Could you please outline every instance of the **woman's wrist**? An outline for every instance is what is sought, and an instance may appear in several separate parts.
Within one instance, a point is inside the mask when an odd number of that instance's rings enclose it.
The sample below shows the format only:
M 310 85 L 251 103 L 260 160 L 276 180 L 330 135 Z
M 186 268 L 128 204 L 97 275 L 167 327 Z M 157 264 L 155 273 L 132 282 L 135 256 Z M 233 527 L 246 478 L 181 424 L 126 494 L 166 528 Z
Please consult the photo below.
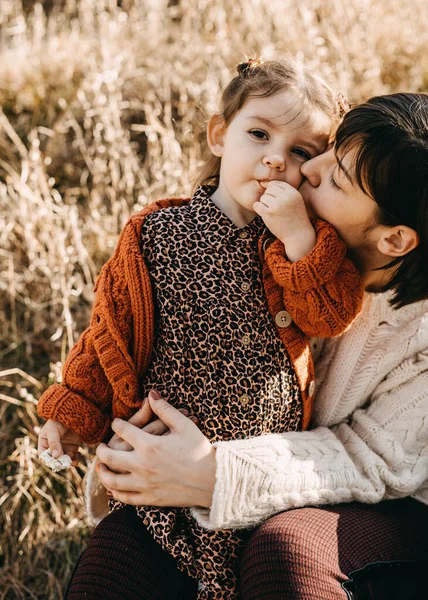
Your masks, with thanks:
M 195 496 L 195 505 L 210 509 L 212 504 L 212 500 L 215 487 L 216 477 L 216 448 L 212 446 L 210 451 L 201 462 L 198 471 L 198 484 L 197 492 Z

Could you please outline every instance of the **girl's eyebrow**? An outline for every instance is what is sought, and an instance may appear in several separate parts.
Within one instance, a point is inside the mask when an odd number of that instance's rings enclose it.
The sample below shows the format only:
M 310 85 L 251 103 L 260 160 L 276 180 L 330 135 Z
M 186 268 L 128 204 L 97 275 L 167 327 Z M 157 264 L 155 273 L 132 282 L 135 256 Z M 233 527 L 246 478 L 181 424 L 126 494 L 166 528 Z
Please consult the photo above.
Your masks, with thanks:
M 273 127 L 278 127 L 278 125 L 274 124 L 270 119 L 258 116 L 248 116 L 247 119 L 253 120 L 257 120 L 262 122 Z
M 282 126 L 277 124 L 273 123 L 270 119 L 258 116 L 249 116 L 245 118 L 248 120 L 254 120 L 259 121 L 274 128 L 278 129 Z M 325 148 L 314 142 L 305 139 L 301 139 L 303 143 L 311 148 L 315 151 L 319 153 L 323 152 L 324 149 Z M 282 125 L 286 125 L 288 123 L 282 124 Z

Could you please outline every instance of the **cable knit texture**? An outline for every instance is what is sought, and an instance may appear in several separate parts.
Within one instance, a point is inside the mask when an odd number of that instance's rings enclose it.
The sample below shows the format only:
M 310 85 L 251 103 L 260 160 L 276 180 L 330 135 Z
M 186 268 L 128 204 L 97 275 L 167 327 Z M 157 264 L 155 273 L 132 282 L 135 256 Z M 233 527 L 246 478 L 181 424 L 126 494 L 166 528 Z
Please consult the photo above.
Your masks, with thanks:
M 317 363 L 318 388 L 312 421 L 313 430 L 263 436 L 258 438 L 216 443 L 217 468 L 216 483 L 211 510 L 196 508 L 191 511 L 200 524 L 208 528 L 229 528 L 252 527 L 274 514 L 291 508 L 356 501 L 374 503 L 388 499 L 412 496 L 428 504 L 428 300 L 395 310 L 388 303 L 390 293 L 380 294 L 366 294 L 363 310 L 351 328 L 342 336 L 332 340 L 318 341 L 320 358 Z
M 141 228 L 147 213 L 164 208 L 185 206 L 191 199 L 170 199 L 157 201 L 130 219 L 124 228 L 113 256 L 103 268 L 95 286 L 95 301 L 90 325 L 70 353 L 64 367 L 62 385 L 52 385 L 41 397 L 38 407 L 39 416 L 57 420 L 79 435 L 86 443 L 96 443 L 108 437 L 111 419 L 117 417 L 128 419 L 141 404 L 138 387 L 138 380 L 148 367 L 152 351 L 154 330 L 154 307 L 149 275 L 141 254 L 139 243 Z M 361 309 L 363 290 L 360 276 L 346 255 L 345 247 L 331 226 L 321 221 L 316 224 L 318 240 L 315 247 L 308 256 L 293 264 L 286 261 L 283 244 L 276 240 L 263 255 L 264 235 L 259 242 L 263 283 L 270 311 L 274 319 L 280 311 L 288 310 L 295 320 L 287 327 L 276 326 L 279 337 L 287 349 L 301 389 L 303 408 L 303 429 L 308 426 L 312 408 L 314 371 L 309 345 L 308 334 L 326 337 L 338 335 L 349 325 Z

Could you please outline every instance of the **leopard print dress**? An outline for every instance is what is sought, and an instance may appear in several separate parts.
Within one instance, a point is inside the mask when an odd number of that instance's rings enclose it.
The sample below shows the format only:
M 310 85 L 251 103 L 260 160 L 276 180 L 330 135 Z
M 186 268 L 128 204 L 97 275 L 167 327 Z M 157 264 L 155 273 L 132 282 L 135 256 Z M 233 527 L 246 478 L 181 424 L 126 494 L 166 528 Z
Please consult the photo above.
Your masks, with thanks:
M 297 430 L 301 427 L 302 407 L 299 387 L 287 353 L 276 332 L 263 290 L 257 240 L 266 229 L 259 216 L 240 230 L 209 198 L 216 188 L 205 186 L 199 188 L 188 205 L 155 211 L 146 218 L 142 231 L 141 250 L 151 278 L 156 308 L 155 344 L 151 364 L 141 380 L 142 393 L 146 395 L 154 387 L 175 406 L 188 408 L 190 413 L 198 417 L 200 430 L 212 441 L 239 439 L 271 433 Z M 231 600 L 237 597 L 237 560 L 250 531 L 238 530 L 206 530 L 200 527 L 187 509 L 167 509 L 142 506 L 135 509 L 147 528 L 163 549 L 175 557 L 178 567 L 199 582 L 198 600 Z M 111 509 L 118 509 L 124 505 L 112 499 Z

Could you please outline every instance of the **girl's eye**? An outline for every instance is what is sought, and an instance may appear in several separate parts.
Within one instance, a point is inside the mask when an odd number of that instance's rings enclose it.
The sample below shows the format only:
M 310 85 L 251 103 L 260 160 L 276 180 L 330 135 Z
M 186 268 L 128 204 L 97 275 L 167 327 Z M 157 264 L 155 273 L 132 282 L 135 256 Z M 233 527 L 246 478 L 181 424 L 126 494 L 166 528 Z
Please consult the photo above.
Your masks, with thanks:
M 294 147 L 293 152 L 299 156 L 300 156 L 306 160 L 311 160 L 312 157 L 309 152 L 301 148 L 295 148 Z
M 268 139 L 267 133 L 265 131 L 257 129 L 254 129 L 249 131 L 250 134 L 258 139 Z
M 331 186 L 337 189 L 341 189 L 340 188 L 335 181 L 333 176 L 333 172 L 330 176 L 330 182 Z

